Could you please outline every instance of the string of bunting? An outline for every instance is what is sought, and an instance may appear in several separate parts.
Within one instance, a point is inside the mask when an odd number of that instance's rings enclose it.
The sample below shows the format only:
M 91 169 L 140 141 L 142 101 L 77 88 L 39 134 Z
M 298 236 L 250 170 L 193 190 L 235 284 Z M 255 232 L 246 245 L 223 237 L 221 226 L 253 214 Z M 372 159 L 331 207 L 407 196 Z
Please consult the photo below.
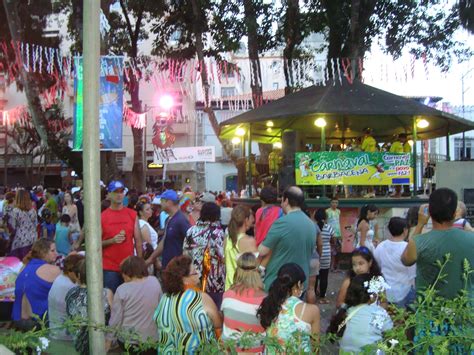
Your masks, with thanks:
M 257 74 L 261 72 L 261 77 L 266 77 L 267 71 L 283 75 L 283 67 L 288 68 L 290 85 L 296 87 L 306 82 L 318 85 L 326 85 L 330 80 L 333 85 L 345 79 L 351 83 L 355 77 L 364 78 L 365 70 L 365 64 L 363 58 L 357 58 L 354 62 L 349 58 L 342 58 L 320 59 L 314 58 L 296 59 L 289 62 L 282 58 L 272 59 L 272 64 L 268 68 L 260 64 L 265 60 L 269 60 L 265 56 L 261 57 L 259 63 L 245 60 L 237 64 L 225 60 L 217 61 L 213 58 L 205 58 L 203 62 L 196 59 L 185 60 L 145 56 L 140 56 L 136 58 L 126 58 L 122 65 L 118 59 L 116 65 L 119 71 L 123 73 L 127 84 L 133 81 L 138 82 L 142 80 L 151 81 L 159 85 L 164 81 L 168 83 L 185 82 L 196 83 L 201 77 L 201 73 L 206 74 L 209 82 L 222 84 L 237 83 L 243 83 L 248 75 L 251 84 L 263 84 Z M 65 55 L 57 48 L 48 47 L 22 42 L 8 42 L 2 41 L 0 45 L 0 71 L 8 72 L 8 80 L 13 80 L 21 67 L 30 72 L 47 74 L 58 80 L 63 77 L 73 78 L 75 74 L 74 58 L 80 56 L 79 52 Z M 379 72 L 380 78 L 386 79 L 390 76 L 397 81 L 415 79 L 415 65 L 420 61 L 424 69 L 422 76 L 426 79 L 431 79 L 433 74 L 425 54 L 419 60 L 412 56 L 409 63 L 390 60 L 377 64 L 371 60 L 372 72 Z M 105 72 L 109 69 L 103 61 L 101 71 Z M 245 72 L 240 68 L 250 62 L 248 69 Z M 419 71 L 416 79 L 420 79 Z
M 124 103 L 123 110 L 123 118 L 127 125 L 135 128 L 142 129 L 146 127 L 146 115 L 148 111 L 147 112 L 139 113 L 134 112 L 134 111 L 125 104 Z
M 2 120 L 4 126 L 9 127 L 16 125 L 20 127 L 32 128 L 33 124 L 31 120 L 31 116 L 27 106 L 26 105 L 22 105 L 14 108 L 10 110 L 6 110 L 2 112 Z M 61 131 L 65 131 L 71 128 L 71 123 L 66 120 L 62 119 L 52 119 L 46 121 L 47 128 L 50 132 L 57 133 Z

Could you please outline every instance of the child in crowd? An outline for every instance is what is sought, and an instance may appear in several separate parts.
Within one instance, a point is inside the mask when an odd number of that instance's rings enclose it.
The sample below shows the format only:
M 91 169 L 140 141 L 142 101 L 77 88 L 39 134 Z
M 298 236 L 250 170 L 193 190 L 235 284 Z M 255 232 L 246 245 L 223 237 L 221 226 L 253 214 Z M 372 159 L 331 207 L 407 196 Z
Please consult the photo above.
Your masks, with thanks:
M 383 339 L 383 333 L 393 327 L 393 323 L 387 312 L 378 303 L 378 295 L 384 291 L 387 285 L 384 282 L 382 277 L 375 277 L 370 274 L 366 273 L 357 275 L 350 280 L 350 284 L 345 298 L 345 302 L 348 308 L 340 310 L 332 320 L 328 330 L 328 332 L 337 334 L 342 337 L 340 340 L 340 353 L 348 353 L 352 354 L 361 352 L 365 346 L 375 343 Z
M 57 252 L 62 256 L 66 256 L 70 253 L 71 249 L 71 245 L 73 244 L 72 235 L 69 225 L 70 225 L 71 219 L 68 214 L 63 214 L 60 219 L 56 226 L 55 240 Z
M 334 231 L 334 236 L 331 240 L 331 269 L 334 271 L 338 269 L 337 256 L 339 252 L 340 254 L 341 248 L 341 237 L 340 218 L 341 212 L 338 208 L 339 201 L 338 201 L 337 197 L 332 197 L 330 204 L 330 208 L 326 209 L 327 219 L 327 223 L 331 226 Z
M 54 241 L 55 235 L 56 226 L 53 222 L 53 217 L 52 213 L 49 209 L 45 208 L 44 208 L 41 215 L 43 221 L 41 225 L 41 237 L 49 240 Z
M 416 296 L 414 285 L 416 274 L 416 265 L 408 267 L 404 266 L 401 261 L 401 257 L 408 243 L 405 240 L 408 234 L 408 227 L 405 219 L 398 217 L 394 217 L 389 220 L 388 229 L 392 236 L 389 240 L 383 241 L 375 250 L 374 256 L 381 269 L 383 275 L 390 287 L 387 291 L 387 297 L 388 301 L 395 304 L 400 307 L 406 307 L 414 301 Z
M 345 300 L 347 291 L 349 287 L 351 281 L 355 276 L 364 274 L 368 273 L 371 277 L 378 276 L 382 275 L 378 264 L 373 255 L 367 247 L 359 247 L 353 251 L 352 256 L 352 268 L 343 282 L 340 289 L 337 299 L 336 308 L 345 307 Z
M 330 302 L 326 298 L 326 294 L 328 282 L 328 277 L 331 261 L 331 240 L 334 236 L 334 232 L 331 226 L 327 222 L 327 217 L 325 209 L 318 209 L 315 214 L 315 218 L 319 231 L 317 238 L 317 250 L 320 257 L 320 265 L 319 274 L 316 278 L 315 291 L 318 291 L 318 283 L 319 285 L 319 295 L 320 297 L 319 304 L 326 304 Z

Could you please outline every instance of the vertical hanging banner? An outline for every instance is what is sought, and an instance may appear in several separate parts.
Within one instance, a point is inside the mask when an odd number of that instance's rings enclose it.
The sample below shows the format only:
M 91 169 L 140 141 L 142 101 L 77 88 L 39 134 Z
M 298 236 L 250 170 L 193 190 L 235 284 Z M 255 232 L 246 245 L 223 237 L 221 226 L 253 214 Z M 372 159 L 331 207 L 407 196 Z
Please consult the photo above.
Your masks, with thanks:
M 122 131 L 123 109 L 123 64 L 124 58 L 115 56 L 102 56 L 101 61 L 100 88 L 100 105 L 99 112 L 100 138 L 101 150 L 113 150 L 122 148 Z M 83 138 L 83 63 L 82 57 L 75 57 L 75 67 L 76 73 L 74 83 L 75 96 L 74 113 L 73 150 L 82 150 Z

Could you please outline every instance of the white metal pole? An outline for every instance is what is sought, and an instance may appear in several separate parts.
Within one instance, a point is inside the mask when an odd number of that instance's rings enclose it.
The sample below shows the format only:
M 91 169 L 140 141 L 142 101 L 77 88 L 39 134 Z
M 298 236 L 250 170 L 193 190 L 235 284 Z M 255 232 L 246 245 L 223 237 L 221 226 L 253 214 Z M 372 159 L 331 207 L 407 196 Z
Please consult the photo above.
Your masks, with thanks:
M 84 108 L 83 165 L 85 213 L 86 260 L 87 270 L 88 314 L 90 323 L 99 326 L 104 325 L 103 292 L 102 250 L 101 237 L 100 210 L 100 151 L 99 128 L 99 95 L 100 55 L 100 0 L 85 0 L 83 6 L 83 76 L 84 84 L 83 88 Z M 105 354 L 105 348 L 104 333 L 94 327 L 89 327 L 89 349 L 91 354 Z

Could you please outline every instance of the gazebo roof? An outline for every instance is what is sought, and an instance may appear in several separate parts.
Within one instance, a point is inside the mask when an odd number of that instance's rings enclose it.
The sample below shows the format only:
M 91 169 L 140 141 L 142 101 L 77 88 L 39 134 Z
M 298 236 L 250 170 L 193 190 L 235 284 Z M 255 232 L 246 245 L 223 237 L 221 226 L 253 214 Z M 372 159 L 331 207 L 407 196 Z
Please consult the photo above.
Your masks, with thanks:
M 314 119 L 318 117 L 324 117 L 327 122 L 326 132 L 328 141 L 339 142 L 345 139 L 361 136 L 364 128 L 369 127 L 373 129 L 374 136 L 380 140 L 389 139 L 395 134 L 412 132 L 414 118 L 425 118 L 429 123 L 429 127 L 417 130 L 420 139 L 429 139 L 467 131 L 474 129 L 474 123 L 454 115 L 430 107 L 413 100 L 384 91 L 359 82 L 351 84 L 320 86 L 312 86 L 291 94 L 250 111 L 246 112 L 221 123 L 221 137 L 226 138 L 232 138 L 237 127 L 251 125 L 252 140 L 269 143 L 279 140 L 282 131 L 286 129 L 294 129 L 304 133 L 308 142 L 319 139 L 320 129 L 314 126 Z M 270 119 L 273 123 L 273 127 L 270 131 L 266 124 Z

